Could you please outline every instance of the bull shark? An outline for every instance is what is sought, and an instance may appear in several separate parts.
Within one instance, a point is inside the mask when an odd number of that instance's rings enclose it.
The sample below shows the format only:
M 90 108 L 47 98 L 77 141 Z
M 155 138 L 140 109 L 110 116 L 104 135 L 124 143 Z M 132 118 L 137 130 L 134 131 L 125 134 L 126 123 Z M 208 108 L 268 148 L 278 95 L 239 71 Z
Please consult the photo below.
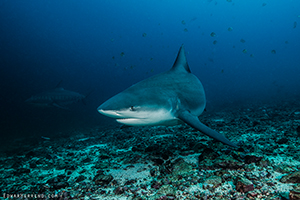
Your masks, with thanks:
M 44 107 L 55 107 L 63 109 L 68 109 L 68 108 L 64 106 L 71 104 L 81 101 L 85 104 L 84 99 L 89 95 L 85 96 L 79 93 L 67 90 L 61 87 L 55 87 L 57 88 L 51 90 L 40 93 L 32 96 L 24 102 L 34 105 Z
M 204 110 L 206 105 L 206 101 L 204 89 L 198 78 L 192 74 L 187 62 L 184 48 L 182 44 L 179 51 L 173 67 L 169 70 L 141 81 L 135 84 L 118 94 L 110 98 L 97 108 L 98 112 L 108 117 L 115 118 L 117 122 L 130 126 L 170 126 L 185 123 L 220 142 L 233 147 L 238 147 L 224 136 L 201 123 L 198 117 Z

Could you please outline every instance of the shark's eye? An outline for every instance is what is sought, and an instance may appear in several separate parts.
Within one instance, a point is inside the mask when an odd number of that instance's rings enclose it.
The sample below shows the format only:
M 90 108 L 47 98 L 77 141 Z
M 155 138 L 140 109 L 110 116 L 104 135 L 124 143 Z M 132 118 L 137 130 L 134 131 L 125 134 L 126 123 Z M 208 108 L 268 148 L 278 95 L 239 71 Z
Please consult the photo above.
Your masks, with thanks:
M 130 111 L 135 111 L 135 110 L 134 106 L 131 106 L 130 109 Z

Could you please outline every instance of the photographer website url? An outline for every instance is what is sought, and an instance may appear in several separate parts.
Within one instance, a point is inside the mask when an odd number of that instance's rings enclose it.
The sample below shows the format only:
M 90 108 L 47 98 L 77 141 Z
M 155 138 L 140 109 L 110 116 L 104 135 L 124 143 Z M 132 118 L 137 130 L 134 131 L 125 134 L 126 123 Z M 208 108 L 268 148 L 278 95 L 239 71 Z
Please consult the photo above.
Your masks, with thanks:
M 58 198 L 63 197 L 63 195 L 53 194 L 46 194 L 48 195 L 42 194 L 9 194 L 3 193 L 2 197 L 7 199 L 10 198 L 35 198 L 40 199 L 47 198 L 51 199 L 52 198 Z

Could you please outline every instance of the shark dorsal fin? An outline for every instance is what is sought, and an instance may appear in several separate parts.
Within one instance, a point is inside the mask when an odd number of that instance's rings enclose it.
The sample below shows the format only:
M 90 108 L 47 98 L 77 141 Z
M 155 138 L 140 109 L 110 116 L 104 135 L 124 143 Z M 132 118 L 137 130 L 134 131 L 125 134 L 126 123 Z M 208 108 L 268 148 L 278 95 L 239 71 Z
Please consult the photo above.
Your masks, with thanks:
M 183 44 L 180 48 L 176 59 L 171 70 L 185 72 L 191 73 L 191 71 L 188 65 L 185 53 L 184 47 Z

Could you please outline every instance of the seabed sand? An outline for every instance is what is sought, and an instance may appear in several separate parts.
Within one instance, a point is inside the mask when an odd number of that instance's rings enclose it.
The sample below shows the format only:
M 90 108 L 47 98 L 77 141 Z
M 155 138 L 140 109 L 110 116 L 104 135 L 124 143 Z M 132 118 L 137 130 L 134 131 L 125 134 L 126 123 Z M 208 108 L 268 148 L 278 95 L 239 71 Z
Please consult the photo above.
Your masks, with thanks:
M 203 123 L 225 135 L 231 140 L 239 143 L 241 149 L 234 149 L 213 140 L 186 125 L 182 125 L 171 127 L 132 127 L 126 128 L 119 126 L 113 129 L 94 128 L 83 132 L 75 132 L 68 137 L 41 139 L 39 143 L 12 151 L 1 152 L 0 163 L 0 183 L 4 200 L 5 194 L 35 194 L 56 195 L 57 199 L 127 199 L 252 199 L 289 199 L 296 199 L 299 191 L 300 175 L 300 153 L 299 149 L 300 125 L 300 118 L 299 105 L 287 103 L 273 104 L 260 104 L 246 105 L 242 108 L 228 108 L 220 111 L 203 113 L 199 118 Z M 26 142 L 18 141 L 19 145 Z

